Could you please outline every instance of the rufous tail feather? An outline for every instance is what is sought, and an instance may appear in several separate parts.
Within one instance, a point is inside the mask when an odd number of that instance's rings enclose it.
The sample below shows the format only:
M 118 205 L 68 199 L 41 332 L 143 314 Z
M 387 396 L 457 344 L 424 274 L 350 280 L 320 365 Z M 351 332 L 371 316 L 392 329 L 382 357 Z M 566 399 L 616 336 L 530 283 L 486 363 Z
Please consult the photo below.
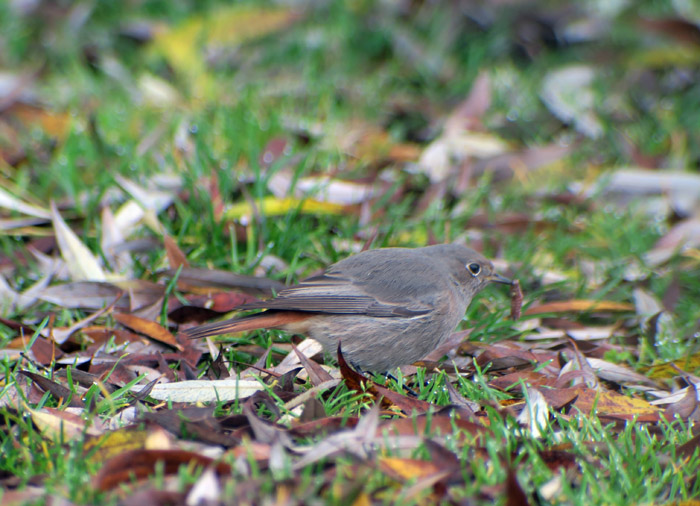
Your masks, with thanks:
M 284 329 L 286 325 L 303 320 L 311 316 L 309 313 L 290 311 L 267 311 L 256 314 L 212 323 L 188 329 L 183 332 L 189 339 L 195 339 L 225 334 L 235 333 L 254 330 L 265 328 L 271 328 Z

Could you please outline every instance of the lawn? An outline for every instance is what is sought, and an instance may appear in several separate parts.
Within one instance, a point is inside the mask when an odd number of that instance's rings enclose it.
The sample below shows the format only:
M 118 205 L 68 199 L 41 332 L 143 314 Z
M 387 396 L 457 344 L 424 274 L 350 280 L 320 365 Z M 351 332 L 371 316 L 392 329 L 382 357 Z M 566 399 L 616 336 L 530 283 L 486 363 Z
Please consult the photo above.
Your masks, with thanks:
M 0 477 L 2 504 L 375 504 L 694 504 L 700 500 L 699 397 L 700 345 L 700 10 L 691 2 L 438 2 L 333 0 L 328 2 L 36 2 L 20 0 L 0 4 Z M 384 373 L 358 371 L 305 336 L 276 330 L 258 330 L 195 340 L 186 338 L 188 328 L 238 315 L 240 305 L 266 298 L 363 249 L 413 247 L 451 242 L 468 245 L 492 260 L 498 273 L 519 281 L 522 292 L 494 283 L 475 296 L 451 338 L 423 360 Z

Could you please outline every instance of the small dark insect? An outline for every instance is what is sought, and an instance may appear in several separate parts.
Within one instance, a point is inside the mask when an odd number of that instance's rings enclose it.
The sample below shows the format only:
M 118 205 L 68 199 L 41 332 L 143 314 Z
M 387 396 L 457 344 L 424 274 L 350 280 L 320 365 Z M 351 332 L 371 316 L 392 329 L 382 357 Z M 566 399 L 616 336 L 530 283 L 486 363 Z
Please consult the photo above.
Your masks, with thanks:
M 520 319 L 523 300 L 523 294 L 522 290 L 520 286 L 519 280 L 513 280 L 510 291 L 511 301 L 511 308 L 510 317 L 513 321 Z

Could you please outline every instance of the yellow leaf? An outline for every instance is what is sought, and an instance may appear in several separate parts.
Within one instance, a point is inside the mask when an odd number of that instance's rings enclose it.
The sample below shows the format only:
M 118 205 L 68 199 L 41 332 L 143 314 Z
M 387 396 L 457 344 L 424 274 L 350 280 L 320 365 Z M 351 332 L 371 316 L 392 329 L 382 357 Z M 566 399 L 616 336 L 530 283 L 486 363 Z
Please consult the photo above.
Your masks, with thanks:
M 560 389 L 561 393 L 565 390 L 569 391 L 576 396 L 574 406 L 579 409 L 582 413 L 613 416 L 625 416 L 658 415 L 660 409 L 652 405 L 645 400 L 626 396 L 612 391 L 601 391 L 593 389 L 580 387 L 568 389 Z
M 86 427 L 85 421 L 79 416 L 75 414 L 53 408 L 45 407 L 40 410 L 34 410 L 28 407 L 25 407 L 31 415 L 32 420 L 44 437 L 55 442 L 60 442 L 78 437 L 85 433 L 89 435 L 98 435 L 102 433 L 99 429 L 92 427 Z
M 327 215 L 338 215 L 347 212 L 347 207 L 342 205 L 337 204 L 320 202 L 312 199 L 305 199 L 287 198 L 279 199 L 275 197 L 265 197 L 260 201 L 256 201 L 257 212 L 265 216 L 276 216 L 283 215 L 292 210 L 298 210 L 304 213 Z M 245 225 L 249 223 L 253 212 L 252 206 L 248 202 L 243 202 L 229 207 L 224 214 L 224 219 L 231 220 L 238 220 Z
M 206 61 L 204 50 L 213 47 L 230 47 L 273 33 L 288 25 L 297 18 L 297 14 L 289 8 L 267 8 L 248 5 L 237 5 L 221 8 L 202 16 L 192 17 L 179 26 L 163 30 L 154 37 L 153 49 L 164 57 L 177 72 L 194 77 L 204 74 L 206 70 Z
M 413 478 L 421 479 L 436 473 L 441 470 L 438 466 L 432 462 L 414 459 L 387 457 L 380 458 L 380 468 L 386 473 L 394 477 L 406 480 Z
M 11 113 L 17 117 L 20 121 L 26 125 L 39 125 L 46 134 L 59 140 L 63 140 L 67 135 L 69 130 L 71 119 L 70 114 L 53 112 L 26 104 L 18 103 L 11 108 Z
M 693 374 L 700 368 L 700 353 L 695 353 L 688 356 L 680 358 L 671 362 L 668 362 L 641 368 L 642 371 L 648 373 L 647 376 L 651 378 L 671 378 L 679 375 L 679 370 Z
M 626 396 L 610 391 L 598 392 L 595 402 L 596 412 L 599 414 L 627 414 L 632 415 L 656 413 L 660 410 L 645 400 Z
M 131 428 L 126 428 L 106 433 L 102 436 L 91 439 L 85 442 L 84 449 L 86 452 L 96 448 L 96 452 L 89 458 L 94 462 L 103 462 L 119 454 L 132 450 L 145 448 L 149 432 L 145 430 L 135 430 Z
M 363 492 L 358 495 L 352 504 L 352 506 L 371 506 L 372 502 L 368 494 Z
M 700 50 L 696 47 L 683 47 L 677 44 L 666 46 L 654 49 L 647 48 L 632 55 L 628 62 L 629 66 L 634 69 L 672 68 L 696 65 L 700 59 Z

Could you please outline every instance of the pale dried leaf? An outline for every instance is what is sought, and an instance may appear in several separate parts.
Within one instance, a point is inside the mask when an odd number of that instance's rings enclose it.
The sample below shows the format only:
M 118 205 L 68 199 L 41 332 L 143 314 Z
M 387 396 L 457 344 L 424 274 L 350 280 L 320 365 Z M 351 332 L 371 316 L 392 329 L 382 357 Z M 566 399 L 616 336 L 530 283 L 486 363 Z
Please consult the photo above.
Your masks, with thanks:
M 1 274 L 0 276 L 0 314 L 9 314 L 14 312 L 16 304 L 20 297 L 18 293 L 12 289 L 5 279 Z
M 363 459 L 367 458 L 370 443 L 374 441 L 377 432 L 379 421 L 379 403 L 376 403 L 360 420 L 354 429 L 336 433 L 329 436 L 310 448 L 304 448 L 306 453 L 301 459 L 294 464 L 293 469 L 298 470 L 303 468 L 313 463 L 326 458 L 332 455 L 341 454 L 347 452 L 358 456 Z
M 534 387 L 526 387 L 526 406 L 517 417 L 517 421 L 528 428 L 534 437 L 540 437 L 546 428 L 549 417 L 548 405 L 542 393 Z
M 115 218 L 109 207 L 105 206 L 102 211 L 101 238 L 101 248 L 104 255 L 114 271 L 128 277 L 132 277 L 132 259 L 129 253 L 126 251 L 117 252 L 117 248 L 123 245 L 125 241 L 122 231 L 117 225 Z
M 502 154 L 508 150 L 507 144 L 501 139 L 492 134 L 477 132 L 446 130 L 444 134 L 426 147 L 418 162 L 418 168 L 430 178 L 431 182 L 436 183 L 444 180 L 449 176 L 453 169 L 469 157 L 480 159 L 493 157 Z
M 677 403 L 683 400 L 683 399 L 688 393 L 689 387 L 685 387 L 670 393 L 662 390 L 654 391 L 648 391 L 647 393 L 659 398 L 653 401 L 649 403 L 656 406 Z M 698 401 L 700 401 L 700 383 L 693 381 Z M 693 380 L 689 378 L 685 378 L 689 381 Z
M 664 311 L 662 303 L 652 294 L 647 290 L 637 287 L 633 291 L 634 296 L 635 306 L 637 314 L 644 317 L 650 317 Z
M 542 330 L 537 333 L 525 335 L 522 339 L 529 340 L 560 339 L 570 335 L 575 341 L 585 341 L 609 339 L 614 333 L 617 328 L 616 324 L 611 326 L 589 327 L 578 329 L 570 329 L 566 330 L 556 329 L 552 329 Z M 525 320 L 524 323 L 535 320 Z M 522 330 L 524 328 L 518 327 Z
M 103 282 L 83 281 L 59 285 L 49 286 L 38 295 L 39 299 L 67 308 L 75 308 L 100 309 L 112 303 L 119 295 L 125 293 L 122 289 L 112 284 Z M 127 296 L 123 296 L 119 300 L 118 308 L 122 309 L 129 309 Z
M 25 409 L 30 413 L 32 420 L 44 437 L 56 442 L 62 441 L 79 437 L 85 434 L 96 436 L 100 435 L 104 432 L 101 428 L 95 425 L 86 426 L 85 421 L 79 416 L 69 412 L 60 410 L 53 408 L 45 407 L 40 410 L 34 410 L 25 405 Z
M 165 401 L 194 403 L 203 402 L 231 401 L 248 397 L 265 388 L 260 381 L 252 380 L 224 379 L 222 380 L 194 380 L 169 383 L 160 383 L 154 386 L 149 395 L 156 400 Z M 139 391 L 143 386 L 132 387 L 132 391 Z
M 658 240 L 654 247 L 643 256 L 645 266 L 650 268 L 658 266 L 664 263 L 672 258 L 674 254 L 678 253 L 690 248 L 696 248 L 700 247 L 700 217 L 696 217 L 688 218 L 674 225 L 662 238 Z M 630 279 L 627 275 L 625 279 Z
M 278 374 L 284 374 L 301 365 L 300 359 L 296 353 L 289 353 L 277 366 L 272 369 L 272 371 Z M 317 341 L 311 338 L 307 338 L 299 344 L 297 348 L 298 352 L 303 354 L 309 359 L 315 355 L 323 351 L 322 345 Z
M 629 382 L 658 387 L 655 381 L 626 367 L 619 365 L 600 359 L 587 357 L 586 360 L 597 376 L 605 380 L 619 383 L 622 382 Z
M 106 281 L 106 276 L 98 260 L 86 246 L 82 243 L 78 237 L 63 220 L 58 212 L 56 206 L 52 202 L 51 206 L 52 220 L 58 245 L 62 256 L 74 281 Z
M 52 219 L 52 215 L 49 210 L 26 203 L 12 195 L 1 187 L 0 188 L 0 207 L 32 216 L 49 220 Z
M 179 102 L 179 95 L 176 89 L 169 83 L 163 79 L 149 73 L 144 73 L 138 80 L 138 87 L 141 93 L 142 98 L 149 104 L 159 107 L 169 107 Z
M 192 487 L 187 495 L 185 502 L 186 506 L 197 506 L 209 504 L 218 504 L 221 498 L 221 484 L 213 468 L 207 468 L 202 474 Z
M 603 132 L 603 127 L 594 110 L 595 99 L 592 87 L 595 76 L 594 68 L 583 65 L 572 65 L 558 70 L 549 72 L 545 77 L 542 84 L 541 97 L 543 101 L 552 113 L 564 123 L 572 123 L 577 130 L 587 136 L 594 139 L 599 138 Z
M 644 202 L 647 207 L 651 201 L 650 196 L 659 196 L 661 207 L 657 206 L 649 210 L 656 215 L 665 215 L 669 210 L 669 203 L 671 208 L 682 214 L 688 215 L 693 213 L 700 201 L 700 175 L 694 173 L 677 170 L 650 170 L 631 167 L 633 168 L 620 168 L 612 173 L 601 176 L 596 187 L 589 190 L 588 195 L 592 196 L 602 190 L 602 198 L 607 202 L 614 202 L 618 200 L 620 205 L 626 205 L 631 198 L 645 197 Z
M 41 330 L 41 335 L 48 338 L 52 338 L 58 344 L 63 344 L 75 332 L 85 327 L 98 318 L 112 310 L 117 303 L 117 299 L 115 298 L 111 305 L 105 307 L 83 319 L 68 327 L 63 327 L 45 328 Z

